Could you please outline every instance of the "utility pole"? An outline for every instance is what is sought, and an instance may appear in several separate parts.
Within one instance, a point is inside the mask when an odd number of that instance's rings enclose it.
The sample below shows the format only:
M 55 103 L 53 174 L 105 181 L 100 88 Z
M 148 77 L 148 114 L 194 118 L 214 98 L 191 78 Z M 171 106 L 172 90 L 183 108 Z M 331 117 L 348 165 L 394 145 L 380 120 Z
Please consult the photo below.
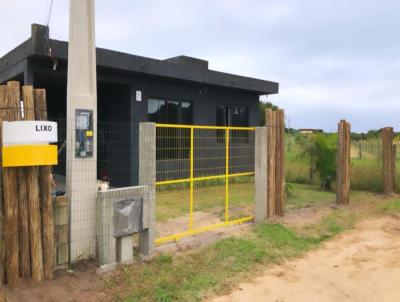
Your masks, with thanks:
M 95 257 L 95 234 L 96 200 L 97 192 L 96 188 L 97 170 L 97 102 L 96 69 L 95 26 L 94 0 L 70 0 L 69 40 L 68 57 L 67 102 L 67 155 L 66 174 L 67 196 L 70 207 L 69 213 L 70 219 L 70 261 L 74 262 Z

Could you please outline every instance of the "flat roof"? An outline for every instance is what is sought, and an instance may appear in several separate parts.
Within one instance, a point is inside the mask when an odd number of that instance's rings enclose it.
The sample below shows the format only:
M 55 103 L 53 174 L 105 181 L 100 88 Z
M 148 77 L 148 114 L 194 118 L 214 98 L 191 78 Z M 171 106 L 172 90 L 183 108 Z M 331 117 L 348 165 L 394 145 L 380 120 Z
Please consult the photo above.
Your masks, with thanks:
M 208 61 L 185 56 L 180 56 L 163 60 L 159 60 L 125 53 L 101 48 L 96 48 L 97 66 L 125 72 L 194 82 L 199 83 L 249 91 L 260 94 L 276 94 L 279 90 L 279 84 L 275 82 L 247 77 L 211 70 L 208 67 Z M 36 57 L 48 57 L 48 45 L 52 50 L 52 58 L 67 61 L 68 57 L 68 42 L 50 39 L 48 27 L 36 24 L 32 24 L 31 31 L 31 37 L 27 40 L 5 55 L 0 60 L 0 82 L 7 80 L 8 76 L 21 69 L 26 59 Z

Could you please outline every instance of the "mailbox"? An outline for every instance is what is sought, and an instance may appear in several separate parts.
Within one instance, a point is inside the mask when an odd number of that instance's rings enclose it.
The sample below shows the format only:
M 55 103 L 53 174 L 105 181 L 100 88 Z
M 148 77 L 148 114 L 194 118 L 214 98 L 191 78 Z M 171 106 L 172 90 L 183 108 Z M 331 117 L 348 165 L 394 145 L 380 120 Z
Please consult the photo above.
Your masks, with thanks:
M 114 226 L 114 237 L 118 238 L 131 235 L 137 233 L 141 230 L 142 226 L 142 221 L 143 197 L 138 197 L 136 198 L 129 198 L 117 200 L 114 201 L 114 220 L 113 218 Z

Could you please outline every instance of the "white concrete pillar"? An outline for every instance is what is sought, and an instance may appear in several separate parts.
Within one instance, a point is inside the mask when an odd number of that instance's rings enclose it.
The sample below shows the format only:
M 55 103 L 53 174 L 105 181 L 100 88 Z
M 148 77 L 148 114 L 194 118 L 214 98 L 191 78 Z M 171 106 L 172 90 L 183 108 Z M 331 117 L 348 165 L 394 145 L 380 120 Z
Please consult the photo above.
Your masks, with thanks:
M 258 223 L 265 221 L 267 214 L 267 127 L 257 127 L 255 131 L 255 221 Z
M 144 255 L 152 255 L 154 251 L 155 231 L 155 206 L 156 190 L 155 186 L 156 178 L 156 127 L 155 123 L 140 123 L 139 130 L 139 185 L 147 186 L 149 190 L 147 195 L 145 195 L 146 203 L 147 207 L 143 210 L 143 220 L 146 224 L 139 237 L 139 250 Z
M 95 227 L 97 162 L 97 115 L 96 60 L 95 41 L 94 0 L 70 0 L 70 14 L 68 60 L 67 100 L 67 196 L 70 202 L 70 258 L 71 262 L 95 257 Z M 83 132 L 88 136 L 93 135 L 92 156 L 76 156 L 76 124 L 75 115 L 77 109 L 88 110 L 92 111 L 93 125 L 93 132 Z

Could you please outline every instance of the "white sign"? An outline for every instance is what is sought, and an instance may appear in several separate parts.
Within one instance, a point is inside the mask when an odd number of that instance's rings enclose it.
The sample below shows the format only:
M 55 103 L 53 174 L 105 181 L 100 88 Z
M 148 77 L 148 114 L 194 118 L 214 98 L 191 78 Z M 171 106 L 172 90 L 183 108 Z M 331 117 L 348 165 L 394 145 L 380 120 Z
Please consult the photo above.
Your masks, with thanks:
M 45 144 L 57 142 L 57 122 L 41 121 L 15 121 L 13 122 L 3 122 L 3 145 L 18 145 L 41 144 Z
M 141 102 L 142 100 L 142 91 L 136 91 L 136 101 Z

